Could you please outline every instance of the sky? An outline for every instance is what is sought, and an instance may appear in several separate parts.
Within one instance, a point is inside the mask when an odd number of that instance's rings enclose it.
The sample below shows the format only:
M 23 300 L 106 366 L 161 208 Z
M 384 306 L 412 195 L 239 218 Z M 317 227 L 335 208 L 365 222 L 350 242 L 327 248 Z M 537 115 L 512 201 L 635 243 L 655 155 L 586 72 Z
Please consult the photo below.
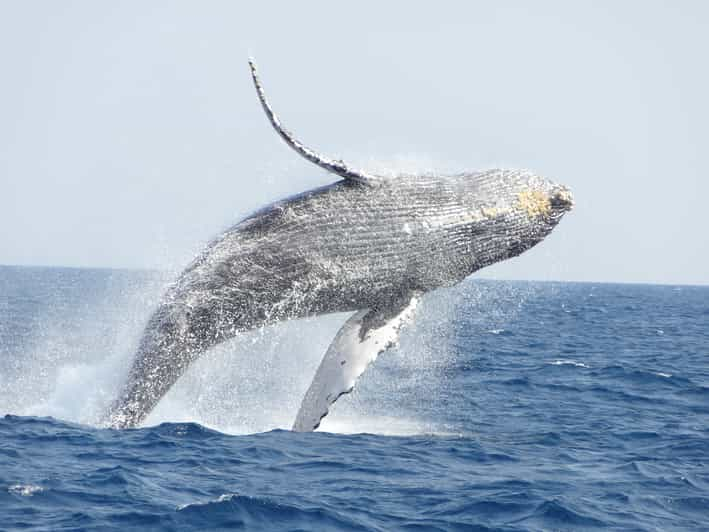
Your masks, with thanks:
M 709 284 L 708 198 L 709 84 L 706 56 L 709 45 L 709 3 L 684 1 L 356 2 L 0 1 L 0 264 L 48 265 L 181 270 L 211 237 L 265 203 L 338 179 L 298 157 L 272 131 L 259 105 L 250 79 L 247 58 L 254 55 L 269 99 L 287 127 L 310 147 L 368 170 L 451 172 L 495 167 L 528 169 L 572 188 L 577 206 L 543 243 L 517 258 L 479 272 L 480 277 L 495 278 L 683 284 Z

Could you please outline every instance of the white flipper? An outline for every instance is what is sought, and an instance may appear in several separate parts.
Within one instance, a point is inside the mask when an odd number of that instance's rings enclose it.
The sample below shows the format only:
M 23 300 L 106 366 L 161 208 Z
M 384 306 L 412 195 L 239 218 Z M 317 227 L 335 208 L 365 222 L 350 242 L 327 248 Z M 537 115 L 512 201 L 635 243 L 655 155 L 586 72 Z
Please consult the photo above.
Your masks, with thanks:
M 362 374 L 369 364 L 375 360 L 380 353 L 397 344 L 400 329 L 413 315 L 418 299 L 414 297 L 403 306 L 386 312 L 366 309 L 353 314 L 342 327 L 329 347 L 303 400 L 292 429 L 300 432 L 313 431 L 318 427 L 322 419 L 328 414 L 329 408 L 340 396 L 352 390 L 358 377 Z

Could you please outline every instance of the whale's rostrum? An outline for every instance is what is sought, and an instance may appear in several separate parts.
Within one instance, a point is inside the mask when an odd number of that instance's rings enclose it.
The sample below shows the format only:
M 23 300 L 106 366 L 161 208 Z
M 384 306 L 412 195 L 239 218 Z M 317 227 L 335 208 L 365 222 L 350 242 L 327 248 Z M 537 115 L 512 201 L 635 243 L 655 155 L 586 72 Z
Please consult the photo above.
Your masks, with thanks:
M 265 97 L 254 62 L 250 61 L 254 84 L 264 110 L 275 130 L 289 146 L 309 161 L 344 179 L 266 206 L 216 237 L 170 286 L 147 325 L 125 385 L 107 417 L 111 427 L 131 427 L 139 424 L 194 360 L 211 347 L 242 332 L 284 320 L 337 312 L 353 312 L 332 342 L 300 406 L 293 430 L 314 431 L 337 398 L 351 390 L 362 371 L 383 351 L 397 343 L 399 330 L 411 319 L 421 295 L 441 287 L 455 285 L 480 268 L 516 256 L 540 242 L 574 204 L 569 190 L 529 171 L 496 169 L 447 175 L 402 175 L 386 178 L 352 168 L 342 161 L 329 159 L 306 147 L 284 128 Z

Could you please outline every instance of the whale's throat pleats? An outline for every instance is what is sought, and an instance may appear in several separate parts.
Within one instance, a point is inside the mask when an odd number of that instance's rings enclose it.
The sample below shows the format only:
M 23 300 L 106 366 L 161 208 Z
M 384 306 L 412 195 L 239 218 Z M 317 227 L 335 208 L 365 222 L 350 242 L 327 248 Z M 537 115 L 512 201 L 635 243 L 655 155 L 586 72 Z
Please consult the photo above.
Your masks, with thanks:
M 319 427 L 321 421 L 328 413 L 331 406 L 338 398 L 352 390 L 358 378 L 380 353 L 397 344 L 400 330 L 413 316 L 419 298 L 415 296 L 397 304 L 392 304 L 383 309 L 367 309 L 358 311 L 352 315 L 342 327 L 329 347 L 302 402 L 293 427 L 294 431 L 312 431 Z

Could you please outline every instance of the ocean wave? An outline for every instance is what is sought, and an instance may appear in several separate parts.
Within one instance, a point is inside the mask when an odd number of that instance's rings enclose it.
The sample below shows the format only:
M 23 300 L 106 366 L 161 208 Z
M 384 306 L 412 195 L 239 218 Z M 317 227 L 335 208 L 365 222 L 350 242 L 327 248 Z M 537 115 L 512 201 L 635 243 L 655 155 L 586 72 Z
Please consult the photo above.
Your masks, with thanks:
M 607 527 L 609 523 L 601 519 L 590 516 L 574 510 L 556 499 L 552 499 L 539 504 L 530 515 L 516 521 L 517 524 L 531 525 L 536 528 L 545 529 L 577 529 L 581 528 L 585 529 L 594 528 L 602 529 Z
M 227 493 L 221 495 L 214 500 L 183 504 L 178 507 L 173 521 L 178 526 L 187 526 L 208 529 L 236 527 L 251 530 L 310 530 L 314 529 L 351 530 L 368 530 L 367 527 L 353 519 L 344 517 L 338 512 L 326 508 L 282 503 L 266 497 L 257 497 Z

